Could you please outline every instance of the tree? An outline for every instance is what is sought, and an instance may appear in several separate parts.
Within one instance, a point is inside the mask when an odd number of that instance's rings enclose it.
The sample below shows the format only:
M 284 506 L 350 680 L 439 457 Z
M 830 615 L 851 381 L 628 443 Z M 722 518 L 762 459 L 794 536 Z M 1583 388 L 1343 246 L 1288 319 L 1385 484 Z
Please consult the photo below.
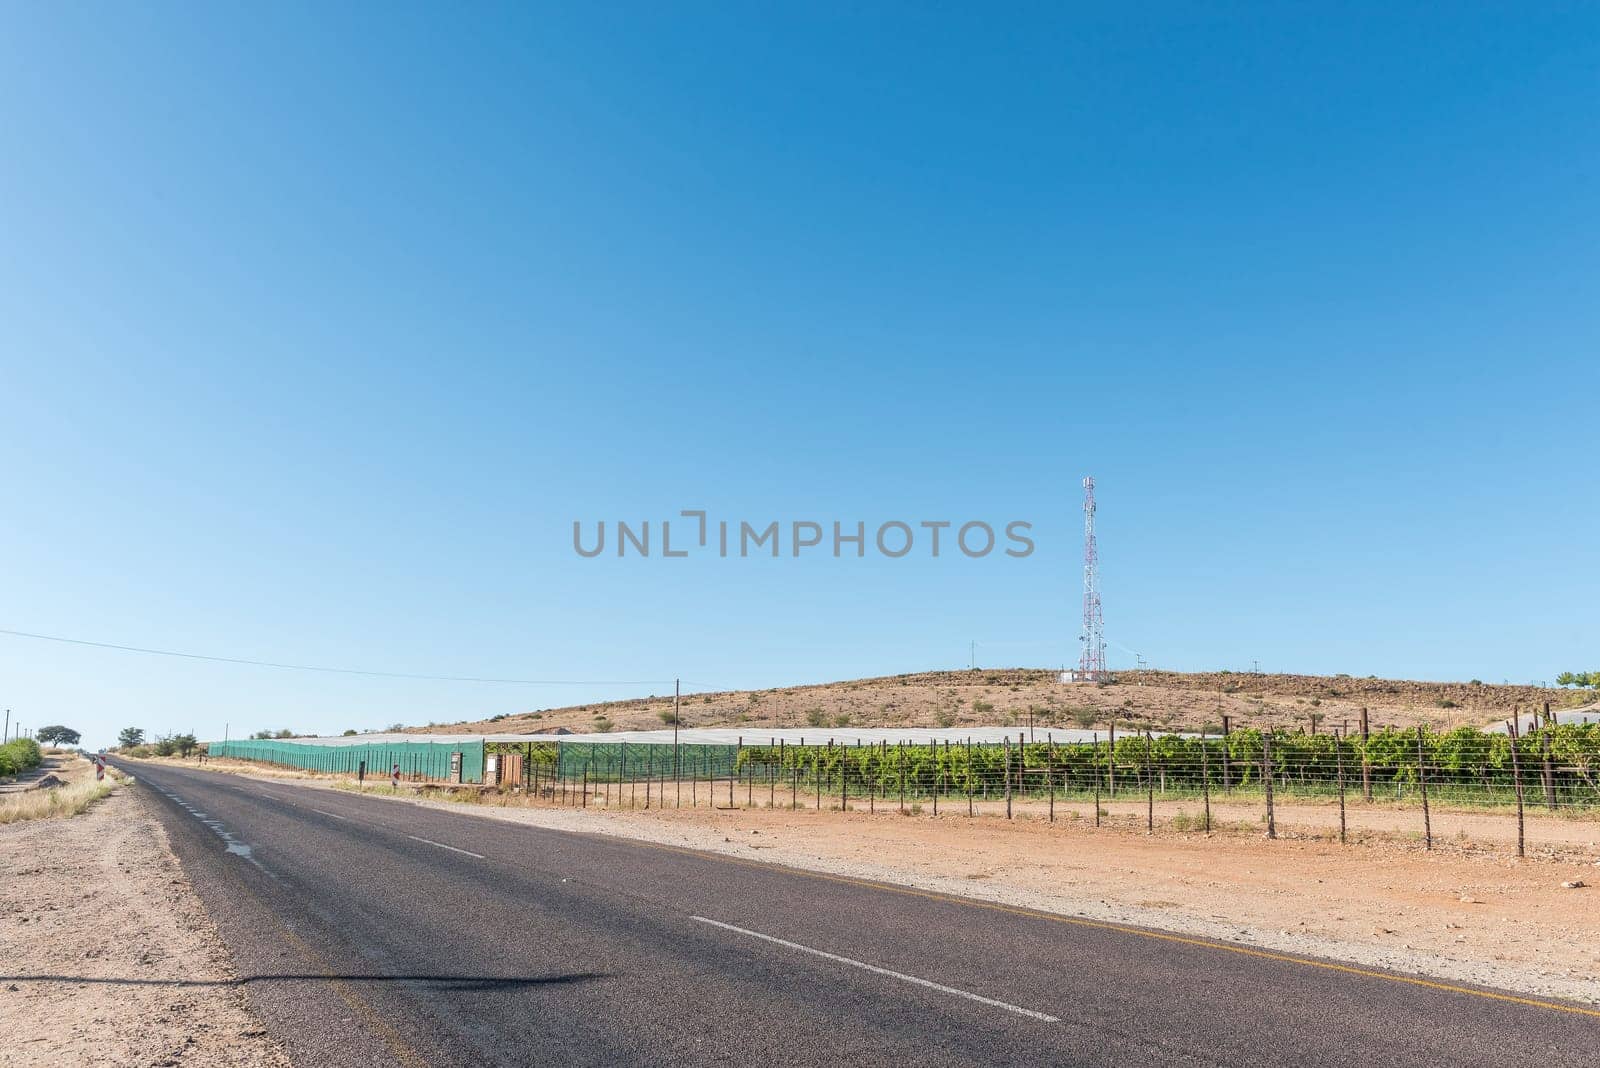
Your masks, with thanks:
M 120 748 L 128 749 L 142 744 L 144 737 L 144 730 L 140 728 L 130 727 L 124 729 L 119 733 L 118 742 Z
M 81 733 L 61 725 L 51 725 L 40 728 L 35 735 L 37 739 L 49 745 L 70 746 L 77 745 L 81 738 Z
M 178 749 L 175 738 L 170 735 L 159 735 L 154 739 L 153 749 L 156 756 L 167 757 L 174 755 Z
M 173 736 L 171 740 L 180 757 L 186 758 L 199 744 L 196 737 L 193 733 L 184 733 Z
M 1559 686 L 1573 686 L 1591 688 L 1600 688 L 1600 671 L 1580 672 L 1570 672 L 1563 672 L 1557 676 L 1556 681 Z

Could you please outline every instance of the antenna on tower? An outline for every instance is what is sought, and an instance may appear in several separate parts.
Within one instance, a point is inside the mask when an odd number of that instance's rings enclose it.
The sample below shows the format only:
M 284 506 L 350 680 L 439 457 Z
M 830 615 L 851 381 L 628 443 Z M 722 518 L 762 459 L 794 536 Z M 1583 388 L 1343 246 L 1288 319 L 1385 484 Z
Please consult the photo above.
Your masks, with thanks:
M 1096 504 L 1094 492 L 1094 480 L 1092 476 L 1083 478 L 1085 525 L 1083 619 L 1081 639 L 1083 644 L 1078 669 L 1074 674 L 1074 681 L 1098 682 L 1108 677 L 1105 662 L 1105 644 L 1098 574 L 1098 558 L 1095 525 Z

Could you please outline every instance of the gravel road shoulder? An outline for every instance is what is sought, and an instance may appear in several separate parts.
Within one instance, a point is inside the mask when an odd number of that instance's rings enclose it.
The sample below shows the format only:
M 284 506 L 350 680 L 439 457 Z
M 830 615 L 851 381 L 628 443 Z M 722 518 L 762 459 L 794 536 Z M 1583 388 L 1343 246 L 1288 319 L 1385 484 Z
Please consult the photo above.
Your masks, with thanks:
M 84 1065 L 111 1066 L 193 1065 L 286 1068 L 288 1061 L 256 1021 L 223 944 L 181 870 L 137 785 L 124 785 L 84 814 L 68 819 L 35 820 L 0 828 L 0 871 L 5 871 L 5 892 L 0 901 L 0 995 L 6 1021 L 0 1057 L 11 1068 Z

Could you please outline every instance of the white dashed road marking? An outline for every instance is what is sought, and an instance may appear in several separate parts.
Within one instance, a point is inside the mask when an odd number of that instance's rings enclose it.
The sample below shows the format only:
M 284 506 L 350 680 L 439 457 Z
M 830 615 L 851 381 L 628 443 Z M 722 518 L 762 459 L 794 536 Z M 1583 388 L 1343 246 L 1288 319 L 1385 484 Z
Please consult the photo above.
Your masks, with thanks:
M 463 854 L 478 859 L 486 859 L 483 855 L 472 852 L 442 843 L 412 835 L 405 835 L 409 839 L 431 845 L 454 852 Z
M 853 967 L 987 1005 L 1024 1016 L 1050 1023 L 1060 1022 L 1057 1017 L 924 979 L 809 947 L 789 941 L 700 916 L 691 916 L 695 921 Z

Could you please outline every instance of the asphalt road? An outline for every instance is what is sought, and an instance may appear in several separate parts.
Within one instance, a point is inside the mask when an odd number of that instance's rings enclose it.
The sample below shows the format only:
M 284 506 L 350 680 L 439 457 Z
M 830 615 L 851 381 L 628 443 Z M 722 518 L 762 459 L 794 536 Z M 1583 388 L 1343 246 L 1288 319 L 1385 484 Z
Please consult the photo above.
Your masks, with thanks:
M 1443 985 L 1427 985 L 1209 943 L 599 836 L 577 835 L 330 791 L 143 764 L 129 767 L 152 801 L 192 882 L 222 932 L 256 1007 L 298 1065 L 689 1064 L 741 1063 L 919 1064 L 1540 1065 L 1594 1065 L 1600 1038 L 1600 1015 Z

